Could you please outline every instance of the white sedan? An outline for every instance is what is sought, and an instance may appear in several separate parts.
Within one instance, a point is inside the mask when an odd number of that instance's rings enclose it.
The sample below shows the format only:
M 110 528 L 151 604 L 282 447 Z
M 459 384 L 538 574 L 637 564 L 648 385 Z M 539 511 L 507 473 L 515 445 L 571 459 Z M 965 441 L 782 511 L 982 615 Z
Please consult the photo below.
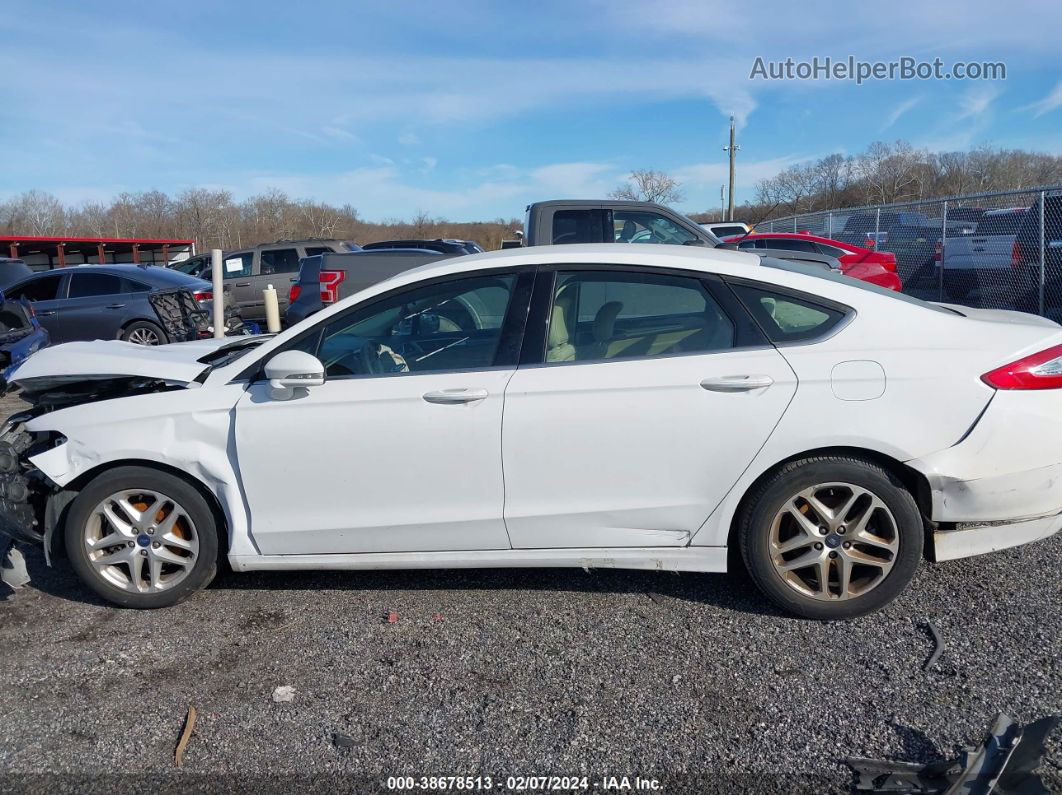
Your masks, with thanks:
M 666 246 L 581 245 L 518 249 L 440 261 L 381 282 L 273 337 L 178 344 L 149 349 L 114 341 L 66 344 L 35 354 L 12 377 L 34 409 L 9 421 L 0 440 L 4 486 L 0 530 L 64 550 L 84 583 L 115 604 L 144 608 L 172 605 L 209 583 L 223 554 L 234 570 L 341 569 L 565 566 L 723 572 L 734 544 L 763 593 L 790 612 L 821 619 L 849 618 L 880 608 L 907 586 L 923 556 L 938 560 L 974 555 L 1045 538 L 1062 525 L 1062 327 L 1021 313 L 932 305 L 862 283 L 732 251 Z

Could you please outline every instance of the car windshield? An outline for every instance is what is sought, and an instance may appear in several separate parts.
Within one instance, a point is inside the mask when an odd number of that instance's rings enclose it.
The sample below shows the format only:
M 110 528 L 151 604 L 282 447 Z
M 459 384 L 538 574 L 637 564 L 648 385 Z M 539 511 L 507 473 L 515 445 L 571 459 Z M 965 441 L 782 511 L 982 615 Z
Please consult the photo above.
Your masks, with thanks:
M 783 270 L 841 283 L 847 286 L 870 292 L 896 300 L 926 308 L 933 311 L 963 316 L 961 312 L 955 309 L 924 301 L 915 297 L 860 280 L 845 276 L 818 266 L 793 261 L 776 259 L 771 257 L 761 257 L 761 266 Z

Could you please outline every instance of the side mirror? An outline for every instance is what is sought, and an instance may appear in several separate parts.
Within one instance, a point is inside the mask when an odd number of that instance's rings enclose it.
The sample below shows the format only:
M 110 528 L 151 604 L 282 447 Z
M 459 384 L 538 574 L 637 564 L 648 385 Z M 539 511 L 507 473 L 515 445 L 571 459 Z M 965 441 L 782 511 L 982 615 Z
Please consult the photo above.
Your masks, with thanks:
M 297 390 L 309 387 L 322 385 L 325 381 L 324 365 L 315 357 L 303 351 L 289 350 L 280 353 L 270 359 L 265 366 L 265 375 L 269 382 L 271 397 L 278 400 L 289 400 L 297 395 Z

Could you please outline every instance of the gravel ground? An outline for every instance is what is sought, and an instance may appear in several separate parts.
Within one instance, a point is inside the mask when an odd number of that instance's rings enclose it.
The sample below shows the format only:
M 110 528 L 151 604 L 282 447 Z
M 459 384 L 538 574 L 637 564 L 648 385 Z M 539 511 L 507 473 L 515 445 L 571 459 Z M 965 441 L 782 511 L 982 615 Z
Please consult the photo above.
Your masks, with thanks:
M 1062 536 L 978 559 L 923 566 L 909 592 L 877 615 L 846 623 L 825 624 L 792 619 L 768 607 L 745 576 L 566 570 L 431 572 L 221 574 L 210 589 L 177 608 L 149 613 L 108 607 L 79 585 L 65 562 L 49 570 L 38 552 L 28 553 L 33 583 L 0 602 L 0 773 L 4 791 L 182 791 L 210 789 L 386 791 L 389 775 L 490 775 L 500 791 L 510 775 L 583 774 L 602 791 L 606 776 L 657 777 L 664 792 L 849 792 L 855 779 L 843 760 L 850 755 L 924 762 L 952 757 L 960 746 L 978 744 L 998 710 L 1024 721 L 1062 712 Z M 189 703 L 200 713 L 181 768 L 173 768 L 173 750 Z M 1062 792 L 1062 752 L 1058 732 L 1041 769 L 1053 792 Z M 932 619 L 946 640 L 946 652 L 931 671 L 922 669 L 934 648 L 925 622 Z M 296 688 L 291 703 L 273 703 L 273 689 L 284 684 Z

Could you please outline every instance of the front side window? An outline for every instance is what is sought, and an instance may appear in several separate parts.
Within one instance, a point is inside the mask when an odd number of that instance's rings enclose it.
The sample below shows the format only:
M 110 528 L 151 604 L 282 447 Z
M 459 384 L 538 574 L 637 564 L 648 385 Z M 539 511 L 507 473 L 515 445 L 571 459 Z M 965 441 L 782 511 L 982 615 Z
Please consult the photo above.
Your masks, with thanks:
M 252 275 L 253 261 L 253 252 L 242 252 L 244 253 L 228 254 L 223 257 L 223 278 L 227 279 L 248 277 Z
M 317 346 L 317 356 L 325 366 L 327 377 L 387 375 L 452 370 L 466 370 L 493 366 L 502 336 L 502 329 L 516 278 L 515 274 L 452 280 L 409 291 L 352 311 L 326 325 Z
M 299 271 L 299 258 L 296 248 L 283 249 L 263 250 L 261 254 L 261 274 L 288 273 Z
M 57 274 L 42 277 L 25 283 L 21 286 L 7 292 L 8 297 L 15 299 L 25 299 L 32 302 L 55 300 L 57 297 L 61 276 Z
M 679 245 L 699 240 L 695 234 L 658 213 L 639 211 L 614 211 L 613 216 L 615 242 L 626 243 L 642 243 L 675 244 Z
M 605 271 L 559 272 L 556 279 L 549 321 L 545 359 L 552 363 L 616 359 L 726 350 L 734 346 L 735 333 L 733 324 L 698 279 L 659 274 Z
M 845 313 L 837 309 L 787 294 L 740 284 L 733 284 L 734 289 L 740 299 L 773 343 L 797 342 L 818 337 L 829 332 L 845 317 Z

